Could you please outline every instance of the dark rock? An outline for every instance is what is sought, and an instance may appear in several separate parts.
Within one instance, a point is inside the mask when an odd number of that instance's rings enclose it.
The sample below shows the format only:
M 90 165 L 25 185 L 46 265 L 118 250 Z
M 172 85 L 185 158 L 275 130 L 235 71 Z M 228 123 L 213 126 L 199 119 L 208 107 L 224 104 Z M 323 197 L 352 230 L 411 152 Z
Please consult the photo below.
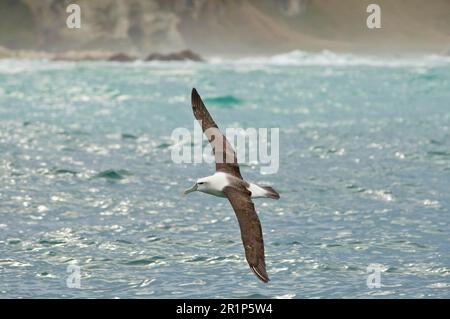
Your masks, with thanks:
M 183 50 L 183 51 L 165 54 L 157 53 L 153 53 L 149 55 L 146 59 L 146 61 L 183 61 L 187 60 L 199 62 L 204 61 L 204 60 L 201 56 L 194 52 L 190 50 Z
M 136 59 L 136 58 L 128 54 L 124 53 L 115 53 L 107 60 L 111 61 L 124 62 L 128 62 L 135 61 Z

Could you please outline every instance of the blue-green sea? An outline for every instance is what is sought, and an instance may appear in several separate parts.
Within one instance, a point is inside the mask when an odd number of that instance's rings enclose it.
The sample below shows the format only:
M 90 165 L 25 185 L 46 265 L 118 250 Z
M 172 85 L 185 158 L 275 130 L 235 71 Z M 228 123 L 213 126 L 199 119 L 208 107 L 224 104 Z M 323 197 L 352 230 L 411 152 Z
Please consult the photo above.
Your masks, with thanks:
M 450 298 L 450 58 L 438 56 L 408 57 L 378 57 L 298 51 L 282 55 L 232 60 L 213 58 L 204 63 L 158 62 L 84 62 L 0 60 L 0 298 L 383 298 Z M 214 173 L 212 164 L 177 164 L 172 161 L 171 152 L 176 142 L 170 137 L 175 128 L 195 129 L 189 96 L 192 87 L 196 87 L 220 127 L 280 128 L 280 167 L 276 174 L 260 175 L 261 162 L 242 164 L 241 171 L 245 178 L 253 182 L 272 185 L 281 195 L 281 200 L 256 199 L 255 203 L 263 228 L 269 284 L 260 283 L 247 266 L 234 212 L 226 199 L 195 193 L 183 198 L 182 191 L 198 178 Z M 79 266 L 79 286 L 68 285 L 68 265 Z M 367 286 L 370 266 L 379 269 L 379 287 Z

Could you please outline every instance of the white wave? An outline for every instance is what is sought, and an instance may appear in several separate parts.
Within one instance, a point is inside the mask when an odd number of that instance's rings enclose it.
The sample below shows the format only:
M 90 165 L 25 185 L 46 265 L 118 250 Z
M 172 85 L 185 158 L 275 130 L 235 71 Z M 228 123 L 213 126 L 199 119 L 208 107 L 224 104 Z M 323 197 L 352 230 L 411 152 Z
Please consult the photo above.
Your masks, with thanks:
M 76 68 L 81 65 L 83 66 L 96 67 L 101 66 L 108 67 L 115 66 L 113 67 L 136 68 L 149 68 L 165 75 L 191 75 L 196 67 L 205 64 L 189 61 L 153 61 L 149 62 L 141 60 L 137 60 L 132 62 L 121 62 L 101 60 L 97 61 L 71 61 L 40 59 L 18 59 L 0 59 L 0 74 L 10 74 L 29 73 L 53 70 L 68 70 Z
M 39 60 L 23 59 L 0 59 L 0 73 L 9 74 L 15 74 L 27 72 L 36 72 L 49 70 L 68 69 L 72 68 L 75 66 L 74 62 L 62 61 Z
M 0 59 L 0 74 L 14 74 L 28 72 L 37 72 L 50 70 L 69 69 L 75 68 L 79 65 L 102 65 L 109 66 L 112 64 L 123 66 L 123 67 L 160 69 L 164 71 L 172 69 L 181 75 L 183 73 L 190 74 L 199 67 L 211 65 L 230 67 L 235 67 L 239 70 L 256 69 L 266 66 L 361 66 L 388 67 L 425 67 L 445 65 L 450 65 L 450 56 L 436 55 L 410 56 L 387 56 L 361 55 L 341 53 L 337 53 L 327 50 L 315 53 L 297 50 L 291 52 L 269 56 L 258 56 L 233 59 L 229 58 L 213 57 L 202 63 L 187 61 L 153 61 L 149 62 L 141 60 L 137 60 L 133 62 L 127 63 L 104 61 L 58 61 L 38 59 Z
M 327 50 L 315 53 L 296 50 L 291 52 L 269 56 L 260 56 L 241 58 L 232 60 L 215 57 L 210 59 L 210 63 L 217 64 L 230 64 L 248 66 L 266 65 L 285 66 L 358 66 L 395 67 L 420 66 L 425 66 L 443 64 L 450 64 L 450 56 L 431 55 L 421 56 L 382 56 L 360 55 L 340 53 L 335 53 Z

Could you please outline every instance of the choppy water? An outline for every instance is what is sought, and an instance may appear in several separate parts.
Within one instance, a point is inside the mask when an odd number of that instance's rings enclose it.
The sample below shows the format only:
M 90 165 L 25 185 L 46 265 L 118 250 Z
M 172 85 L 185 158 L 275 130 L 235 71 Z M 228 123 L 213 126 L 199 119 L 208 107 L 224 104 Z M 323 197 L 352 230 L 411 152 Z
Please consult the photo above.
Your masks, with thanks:
M 0 61 L 0 297 L 137 297 L 149 298 L 202 297 L 355 298 L 450 297 L 450 194 L 450 60 L 440 57 L 387 59 L 338 55 L 327 52 L 315 55 L 296 52 L 271 58 L 246 59 L 233 63 L 217 59 L 202 64 L 154 63 L 37 62 L 6 60 Z M 221 127 L 280 127 L 281 150 L 280 169 L 277 175 L 259 175 L 259 165 L 244 166 L 241 171 L 251 181 L 273 184 L 283 197 L 280 201 L 256 200 L 265 237 L 269 285 L 260 284 L 245 262 L 238 227 L 232 209 L 226 200 L 196 193 L 184 199 L 180 194 L 194 179 L 213 172 L 212 165 L 176 165 L 171 160 L 171 131 L 177 127 L 194 128 L 188 93 L 193 86 L 197 87 Z M 382 288 L 369 289 L 366 285 L 368 264 L 380 264 Z M 73 262 L 81 267 L 81 289 L 67 287 L 67 266 Z

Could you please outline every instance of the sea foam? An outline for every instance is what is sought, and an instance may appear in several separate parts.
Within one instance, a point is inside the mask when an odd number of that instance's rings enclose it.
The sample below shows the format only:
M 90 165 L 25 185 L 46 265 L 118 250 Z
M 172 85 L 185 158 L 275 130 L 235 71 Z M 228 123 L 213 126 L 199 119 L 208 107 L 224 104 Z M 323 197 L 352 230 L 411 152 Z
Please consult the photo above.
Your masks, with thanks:
M 368 66 L 391 67 L 422 66 L 444 64 L 450 64 L 450 56 L 436 55 L 405 56 L 401 55 L 392 56 L 359 55 L 347 53 L 337 53 L 326 50 L 314 53 L 298 50 L 285 53 L 269 56 L 259 56 L 240 58 L 234 60 L 215 57 L 209 59 L 210 63 L 217 64 L 255 65 L 293 66 L 358 66 L 362 65 Z

